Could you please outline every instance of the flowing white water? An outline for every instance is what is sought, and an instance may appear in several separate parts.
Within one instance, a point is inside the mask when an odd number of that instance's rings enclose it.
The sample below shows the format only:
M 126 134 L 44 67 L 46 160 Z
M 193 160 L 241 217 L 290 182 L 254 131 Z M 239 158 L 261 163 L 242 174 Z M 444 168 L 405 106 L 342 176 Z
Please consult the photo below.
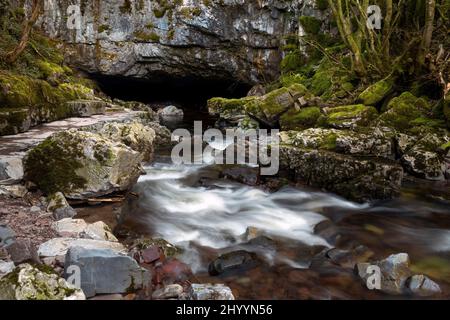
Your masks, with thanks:
M 365 208 L 365 206 L 355 204 L 329 194 L 302 191 L 292 188 L 286 188 L 274 193 L 268 193 L 257 188 L 218 180 L 205 186 L 192 186 L 192 180 L 197 181 L 200 170 L 205 170 L 205 166 L 175 166 L 163 163 L 156 163 L 146 169 L 147 175 L 142 177 L 135 190 L 141 195 L 139 202 L 139 215 L 134 217 L 143 225 L 148 226 L 153 236 L 161 237 L 174 244 L 185 248 L 185 258 L 195 271 L 204 270 L 207 266 L 201 264 L 200 259 L 192 245 L 220 249 L 227 248 L 242 242 L 242 236 L 248 227 L 255 227 L 267 234 L 310 245 L 320 245 L 329 246 L 325 240 L 313 234 L 314 226 L 325 219 L 319 212 L 326 207 L 337 207 L 348 210 Z M 282 261 L 296 267 L 300 266 L 284 257 L 278 257 Z

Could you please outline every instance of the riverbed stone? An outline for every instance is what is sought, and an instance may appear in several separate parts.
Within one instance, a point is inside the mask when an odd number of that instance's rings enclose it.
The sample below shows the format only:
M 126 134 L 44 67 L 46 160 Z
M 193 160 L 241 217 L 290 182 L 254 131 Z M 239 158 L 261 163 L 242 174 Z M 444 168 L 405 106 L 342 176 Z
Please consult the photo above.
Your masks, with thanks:
M 132 290 L 136 290 L 143 289 L 147 287 L 151 278 L 149 271 L 140 267 L 135 260 L 126 255 L 110 249 L 91 249 L 76 246 L 69 249 L 66 256 L 65 265 L 65 274 L 69 276 L 68 267 L 73 266 L 78 266 L 81 271 L 81 288 L 88 298 L 100 294 L 105 294 L 126 293 Z
M 28 264 L 22 264 L 6 276 L 0 279 L 0 300 L 85 300 L 85 294 L 79 289 L 78 289 L 56 274 L 50 271 L 43 271 Z
M 431 133 L 426 135 L 410 146 L 402 157 L 401 160 L 407 171 L 408 171 L 414 175 L 429 180 L 438 181 L 442 181 L 446 179 L 446 170 L 447 168 L 445 158 L 445 154 L 442 154 L 439 149 L 443 145 L 450 142 L 450 135 L 443 133 L 438 135 L 438 134 Z
M 105 223 L 101 221 L 90 224 L 81 219 L 75 219 L 67 218 L 53 223 L 52 228 L 57 232 L 59 236 L 63 237 L 72 238 L 79 238 L 108 241 L 118 242 L 117 238 L 113 235 L 109 227 Z
M 58 221 L 63 219 L 70 218 L 76 216 L 77 212 L 70 206 L 65 197 L 61 192 L 56 192 L 56 193 L 52 195 L 47 198 L 47 211 L 53 213 L 53 217 Z
M 260 171 L 259 167 L 252 167 L 241 165 L 228 165 L 223 168 L 221 172 L 221 176 L 227 179 L 231 180 L 247 185 L 251 186 L 255 186 L 259 184 L 260 180 Z
M 366 282 L 368 278 L 367 269 L 370 266 L 376 266 L 380 268 L 381 274 L 380 273 L 381 286 L 380 290 L 388 294 L 397 295 L 405 294 L 407 288 L 406 286 L 408 278 L 412 275 L 412 271 L 410 269 L 410 262 L 408 254 L 404 253 L 400 253 L 391 255 L 383 260 L 372 263 L 357 263 L 356 268 L 357 272 L 362 279 Z
M 177 283 L 182 283 L 189 280 L 193 277 L 193 273 L 190 267 L 186 264 L 175 258 L 171 258 L 166 260 L 162 261 L 155 266 L 155 274 L 154 281 L 159 284 L 166 285 Z
M 0 279 L 4 276 L 8 274 L 14 270 L 15 269 L 15 265 L 14 262 L 8 262 L 1 260 L 0 261 Z
M 257 265 L 257 258 L 256 254 L 243 250 L 238 250 L 240 251 L 230 252 L 222 255 L 210 263 L 209 267 L 209 271 L 210 275 L 216 276 L 228 271 L 245 268 L 249 268 L 253 267 Z
M 415 295 L 423 297 L 428 297 L 436 295 L 441 293 L 441 290 L 439 285 L 424 275 L 415 275 L 408 279 L 408 287 L 414 295 Z
M 166 121 L 179 121 L 183 119 L 184 115 L 184 114 L 183 110 L 176 107 L 176 106 L 171 105 L 164 108 L 160 109 L 157 113 L 161 120 Z
M 171 299 L 176 299 L 180 297 L 183 293 L 184 290 L 182 286 L 178 284 L 171 284 L 173 285 L 164 286 L 166 287 L 156 290 L 152 295 L 152 299 L 156 300 Z
M 16 233 L 9 227 L 5 225 L 0 225 L 0 247 L 3 247 L 12 244 L 15 240 Z
M 34 261 L 34 262 L 38 261 L 36 249 L 31 242 L 30 239 L 18 239 L 5 247 L 8 253 L 11 260 L 12 261 L 17 264 L 21 264 L 21 263 Z
M 349 199 L 361 202 L 379 199 L 388 199 L 397 195 L 399 191 L 403 177 L 403 170 L 401 166 L 393 161 L 381 159 L 359 157 L 341 154 L 325 150 L 313 150 L 294 147 L 291 145 L 282 145 L 280 149 L 280 168 L 292 171 L 298 181 L 305 182 L 309 185 L 316 187 L 324 188 L 330 191 L 335 192 Z
M 2 157 L 0 160 L 0 185 L 2 182 L 9 183 L 18 182 L 22 180 L 24 172 L 23 171 L 23 165 L 21 157 Z
M 190 285 L 189 296 L 190 300 L 202 300 L 200 301 L 209 300 L 236 300 L 231 289 L 223 284 L 196 284 L 194 283 Z
M 142 172 L 141 161 L 145 158 L 142 154 L 121 143 L 112 141 L 97 134 L 72 129 L 55 134 L 27 153 L 24 162 L 26 179 L 36 184 L 43 191 L 48 194 L 61 191 L 68 199 L 88 199 L 102 196 L 131 189 L 137 181 Z
M 82 247 L 86 249 L 109 249 L 119 253 L 126 253 L 127 251 L 125 247 L 121 244 L 117 242 L 87 239 L 65 238 L 54 238 L 40 245 L 38 249 L 38 253 L 39 257 L 44 258 L 48 258 L 59 259 L 61 262 L 61 257 L 65 256 L 68 250 L 73 247 Z

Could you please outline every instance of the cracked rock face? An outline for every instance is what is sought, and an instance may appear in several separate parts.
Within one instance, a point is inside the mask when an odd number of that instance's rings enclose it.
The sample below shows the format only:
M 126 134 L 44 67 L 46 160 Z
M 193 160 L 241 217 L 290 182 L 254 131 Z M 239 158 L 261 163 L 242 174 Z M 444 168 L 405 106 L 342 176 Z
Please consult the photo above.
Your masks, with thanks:
M 65 0 L 48 0 L 46 4 L 45 13 L 39 22 L 49 36 L 64 40 L 68 59 L 86 71 L 106 75 L 117 75 L 141 78 L 149 78 L 167 75 L 174 77 L 195 77 L 231 80 L 232 79 L 248 84 L 275 78 L 279 70 L 279 66 L 282 55 L 279 49 L 285 35 L 298 33 L 298 18 L 301 13 L 320 16 L 320 12 L 314 9 L 313 1 L 301 0 L 297 1 L 277 0 L 250 1 L 244 0 L 169 0 L 164 2 L 151 0 L 133 1 L 125 0 L 83 1 L 80 10 L 81 16 L 79 20 L 73 19 L 78 9 L 73 7 L 68 11 L 71 1 Z

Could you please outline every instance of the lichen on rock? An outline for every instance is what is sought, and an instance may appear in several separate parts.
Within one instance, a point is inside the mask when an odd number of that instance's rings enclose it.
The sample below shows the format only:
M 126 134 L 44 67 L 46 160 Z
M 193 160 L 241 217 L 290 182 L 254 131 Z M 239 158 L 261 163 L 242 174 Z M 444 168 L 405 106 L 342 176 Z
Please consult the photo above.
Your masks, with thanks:
M 83 292 L 79 289 L 70 284 L 65 280 L 47 269 L 40 270 L 39 267 L 34 267 L 28 264 L 24 264 L 19 266 L 11 273 L 0 279 L 0 300 L 85 300 L 86 298 Z

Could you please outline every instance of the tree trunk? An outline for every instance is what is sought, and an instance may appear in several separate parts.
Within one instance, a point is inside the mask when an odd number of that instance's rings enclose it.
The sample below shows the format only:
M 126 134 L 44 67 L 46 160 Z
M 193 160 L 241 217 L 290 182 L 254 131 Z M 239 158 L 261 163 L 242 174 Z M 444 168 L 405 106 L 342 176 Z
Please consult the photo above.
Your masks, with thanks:
M 420 53 L 418 59 L 419 64 L 423 65 L 425 62 L 425 58 L 429 51 L 431 44 L 434 26 L 434 22 L 436 6 L 436 0 L 427 0 L 426 4 L 425 21 L 424 31 L 420 48 Z
M 386 8 L 386 12 L 384 21 L 383 32 L 383 50 L 384 56 L 387 60 L 390 55 L 390 42 L 391 28 L 393 13 L 393 4 L 392 0 L 386 0 L 385 2 Z
M 10 63 L 14 63 L 25 49 L 27 46 L 31 31 L 32 31 L 33 27 L 37 20 L 40 14 L 41 8 L 41 0 L 33 0 L 31 17 L 24 23 L 24 25 L 21 38 L 18 44 L 14 50 L 7 54 L 6 60 Z
M 342 4 L 342 0 L 327 0 L 330 6 L 335 17 L 341 37 L 346 45 L 349 47 L 354 56 L 353 62 L 353 66 L 356 73 L 360 76 L 366 76 L 366 69 L 362 55 L 360 43 L 360 41 L 357 41 L 353 35 L 352 31 L 351 20 L 345 17 L 344 14 Z M 347 7 L 349 2 L 346 2 Z

